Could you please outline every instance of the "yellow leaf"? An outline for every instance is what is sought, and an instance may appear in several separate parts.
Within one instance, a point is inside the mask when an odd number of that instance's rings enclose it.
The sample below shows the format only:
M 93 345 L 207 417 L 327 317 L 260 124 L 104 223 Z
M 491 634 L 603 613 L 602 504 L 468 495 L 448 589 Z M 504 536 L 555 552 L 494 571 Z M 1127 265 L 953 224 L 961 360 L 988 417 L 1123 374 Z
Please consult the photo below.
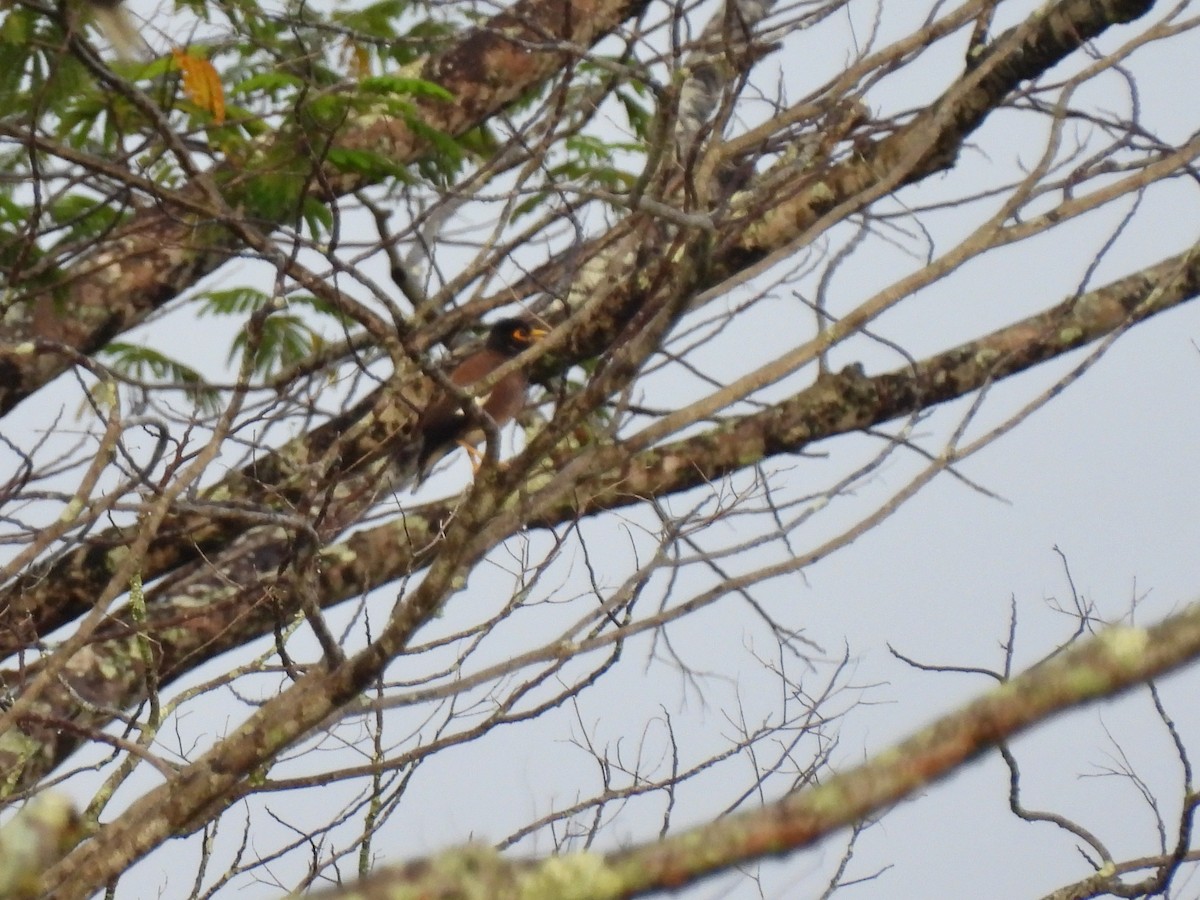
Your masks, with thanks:
M 209 61 L 191 54 L 186 51 L 176 48 L 172 52 L 176 65 L 182 73 L 184 92 L 192 102 L 211 113 L 216 124 L 222 124 L 225 119 L 225 104 L 223 90 L 219 77 L 215 69 Z
M 352 77 L 362 79 L 369 77 L 371 73 L 371 60 L 369 49 L 360 43 L 346 37 L 343 46 L 342 58 Z

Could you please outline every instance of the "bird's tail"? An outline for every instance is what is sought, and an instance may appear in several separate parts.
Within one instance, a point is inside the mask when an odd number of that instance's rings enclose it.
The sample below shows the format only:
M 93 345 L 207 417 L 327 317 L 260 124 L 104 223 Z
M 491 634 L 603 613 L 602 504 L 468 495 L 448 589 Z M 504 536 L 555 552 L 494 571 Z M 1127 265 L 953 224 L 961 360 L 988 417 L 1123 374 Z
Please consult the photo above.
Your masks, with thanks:
M 149 49 L 132 16 L 124 6 L 119 3 L 108 5 L 97 3 L 92 5 L 95 22 L 118 56 L 125 61 L 146 60 Z

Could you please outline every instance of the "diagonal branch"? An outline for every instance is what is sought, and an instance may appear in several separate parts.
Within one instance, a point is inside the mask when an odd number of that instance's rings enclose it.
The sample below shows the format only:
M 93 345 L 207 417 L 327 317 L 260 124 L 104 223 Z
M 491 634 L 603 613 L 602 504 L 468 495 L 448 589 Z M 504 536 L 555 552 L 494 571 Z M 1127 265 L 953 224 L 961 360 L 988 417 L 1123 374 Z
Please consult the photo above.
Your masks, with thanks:
M 414 592 L 397 603 L 379 638 L 352 658 L 334 662 L 327 660 L 280 695 L 267 701 L 236 732 L 160 788 L 148 793 L 115 821 L 107 825 L 48 874 L 47 883 L 56 898 L 88 897 L 94 885 L 105 883 L 167 839 L 194 829 L 209 812 L 235 801 L 238 790 L 275 759 L 276 755 L 310 733 L 360 694 L 441 608 L 484 554 L 525 525 L 516 496 L 526 473 L 519 465 L 502 470 L 485 465 L 446 531 L 435 560 Z M 632 381 L 682 312 L 692 292 L 703 257 L 673 255 L 661 265 L 675 277 L 654 296 L 654 304 L 642 312 L 635 334 L 596 372 L 576 402 L 583 412 Z
M 803 169 L 781 183 L 771 178 L 759 197 L 753 188 L 737 199 L 737 211 L 716 249 L 698 294 L 753 270 L 781 254 L 791 253 L 825 227 L 855 212 L 900 184 L 910 183 L 950 165 L 963 141 L 1022 81 L 1044 71 L 1111 25 L 1147 13 L 1152 2 L 1062 0 L 997 38 L 979 58 L 977 64 L 924 113 L 903 128 L 826 171 Z M 145 562 L 146 582 L 201 556 L 218 552 L 244 530 L 236 507 L 284 512 L 294 509 L 313 496 L 313 460 L 326 460 L 321 480 L 336 480 L 364 459 L 380 459 L 393 448 L 410 444 L 416 409 L 422 408 L 433 383 L 404 371 L 340 416 L 210 488 L 204 497 L 219 504 L 169 518 Z M 607 349 L 646 299 L 646 286 L 636 274 L 660 252 L 666 237 L 653 215 L 635 212 L 620 226 L 621 237 L 597 252 L 596 259 L 608 260 L 595 278 L 586 265 L 570 295 L 589 307 L 589 314 L 575 323 L 544 376 L 556 374 Z M 24 647 L 29 634 L 44 634 L 80 615 L 103 586 L 114 559 L 123 554 L 127 538 L 115 528 L 63 558 L 32 570 L 0 594 L 0 656 Z M 465 60 L 458 60 L 441 77 L 460 79 L 460 95 L 473 97 Z M 410 461 L 399 460 L 382 484 L 383 488 L 410 473 Z M 378 123 L 346 137 L 366 142 L 383 140 Z M 532 51 L 500 42 L 491 53 Z M 492 106 L 476 97 L 476 112 L 483 117 Z M 220 504 L 232 500 L 237 505 L 222 516 Z M 556 271 L 563 262 L 553 260 L 543 268 Z M 602 291 L 604 304 L 590 303 Z
M 851 370 L 821 379 L 793 397 L 700 434 L 632 455 L 622 443 L 560 449 L 545 464 L 545 470 L 556 472 L 574 457 L 586 457 L 594 474 L 576 481 L 572 490 L 523 519 L 523 528 L 553 528 L 588 515 L 682 492 L 769 457 L 800 452 L 812 442 L 874 426 L 955 399 L 1114 334 L 1200 296 L 1200 246 L 1133 275 L 1066 300 L 1051 309 L 896 371 L 870 376 Z M 289 581 L 273 572 L 288 550 L 288 535 L 264 529 L 250 536 L 235 557 L 223 559 L 219 579 L 203 568 L 192 582 L 182 581 L 150 605 L 148 628 L 158 652 L 158 681 L 164 686 L 206 661 L 269 632 L 294 612 Z M 33 785 L 78 747 L 83 730 L 107 726 L 113 709 L 131 708 L 146 698 L 146 688 L 137 654 L 138 626 L 128 610 L 117 612 L 98 639 L 72 657 L 60 682 L 49 687 L 35 708 L 39 721 L 69 720 L 83 727 L 74 731 L 12 730 L 0 737 L 0 771 L 8 773 L 4 794 Z M 463 500 L 457 498 L 408 510 L 401 519 L 361 532 L 322 552 L 316 591 L 323 607 L 332 606 L 414 574 L 444 552 Z M 22 672 L 4 672 L 3 681 L 13 693 L 41 670 L 33 664 Z M 538 485 L 543 469 L 536 467 L 528 483 Z M 515 472 L 534 462 L 518 459 L 512 465 Z
M 191 209 L 204 200 L 198 188 L 176 200 L 145 207 L 63 274 L 63 296 L 44 291 L 24 297 L 7 308 L 0 326 L 0 416 L 69 367 L 74 354 L 91 354 L 238 254 L 243 245 L 236 232 L 220 219 L 199 218 Z M 647 0 L 520 0 L 443 53 L 426 61 L 419 77 L 440 84 L 456 98 L 450 103 L 421 98 L 414 101 L 416 112 L 427 128 L 457 136 L 478 125 L 560 71 L 566 46 L 587 48 L 644 7 Z M 336 147 L 373 151 L 400 165 L 411 162 L 429 150 L 426 141 L 402 120 L 373 114 L 350 123 L 337 138 Z M 341 196 L 364 187 L 367 179 L 330 172 L 320 181 Z M 212 179 L 235 190 L 239 175 L 230 164 L 217 168 Z M 296 136 L 284 132 L 275 149 L 264 149 L 263 158 L 287 149 Z
M 1005 741 L 1067 710 L 1116 695 L 1194 662 L 1200 654 L 1200 607 L 1199 603 L 1151 628 L 1114 627 L 1035 666 L 959 710 L 940 719 L 858 767 L 757 810 L 728 817 L 654 842 L 608 854 L 578 853 L 541 860 L 508 860 L 489 848 L 465 848 L 375 873 L 356 885 L 320 894 L 328 900 L 352 896 L 563 896 L 567 890 L 581 900 L 639 896 L 663 890 L 675 890 L 739 865 L 792 853 L 890 807 L 943 778 Z

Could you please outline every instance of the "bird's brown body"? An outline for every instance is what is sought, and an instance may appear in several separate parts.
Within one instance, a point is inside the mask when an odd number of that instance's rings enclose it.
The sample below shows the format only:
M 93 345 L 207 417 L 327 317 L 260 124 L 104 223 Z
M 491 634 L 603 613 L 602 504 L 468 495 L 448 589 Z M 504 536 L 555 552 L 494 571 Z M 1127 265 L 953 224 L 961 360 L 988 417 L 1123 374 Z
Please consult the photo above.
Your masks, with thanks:
M 418 428 L 423 443 L 417 461 L 418 480 L 422 480 L 435 463 L 459 445 L 470 446 L 479 444 L 487 437 L 484 429 L 464 413 L 461 401 L 444 390 L 434 395 L 419 421 Z M 518 317 L 499 321 L 491 328 L 485 346 L 466 357 L 448 376 L 453 385 L 466 389 L 482 380 L 544 336 L 547 332 Z M 518 369 L 508 374 L 494 385 L 487 394 L 476 398 L 480 412 L 487 415 L 499 428 L 510 421 L 523 409 L 528 382 L 525 373 Z

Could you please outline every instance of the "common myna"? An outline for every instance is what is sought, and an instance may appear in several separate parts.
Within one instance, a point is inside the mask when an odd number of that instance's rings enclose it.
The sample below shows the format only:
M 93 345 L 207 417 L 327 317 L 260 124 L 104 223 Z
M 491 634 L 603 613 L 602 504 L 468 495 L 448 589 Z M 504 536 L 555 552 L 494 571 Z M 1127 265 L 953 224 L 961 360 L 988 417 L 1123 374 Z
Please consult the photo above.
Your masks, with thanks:
M 444 391 L 439 391 L 433 397 L 417 423 L 422 443 L 417 462 L 417 481 L 422 481 L 432 466 L 459 445 L 470 449 L 487 439 L 485 431 L 464 414 L 460 401 Z M 506 318 L 491 326 L 485 345 L 469 355 L 452 370 L 448 378 L 454 385 L 465 388 L 481 380 L 529 347 L 548 332 L 521 318 Z M 510 421 L 523 409 L 528 382 L 525 373 L 518 370 L 510 373 L 494 385 L 488 393 L 475 399 L 479 407 L 499 428 Z

